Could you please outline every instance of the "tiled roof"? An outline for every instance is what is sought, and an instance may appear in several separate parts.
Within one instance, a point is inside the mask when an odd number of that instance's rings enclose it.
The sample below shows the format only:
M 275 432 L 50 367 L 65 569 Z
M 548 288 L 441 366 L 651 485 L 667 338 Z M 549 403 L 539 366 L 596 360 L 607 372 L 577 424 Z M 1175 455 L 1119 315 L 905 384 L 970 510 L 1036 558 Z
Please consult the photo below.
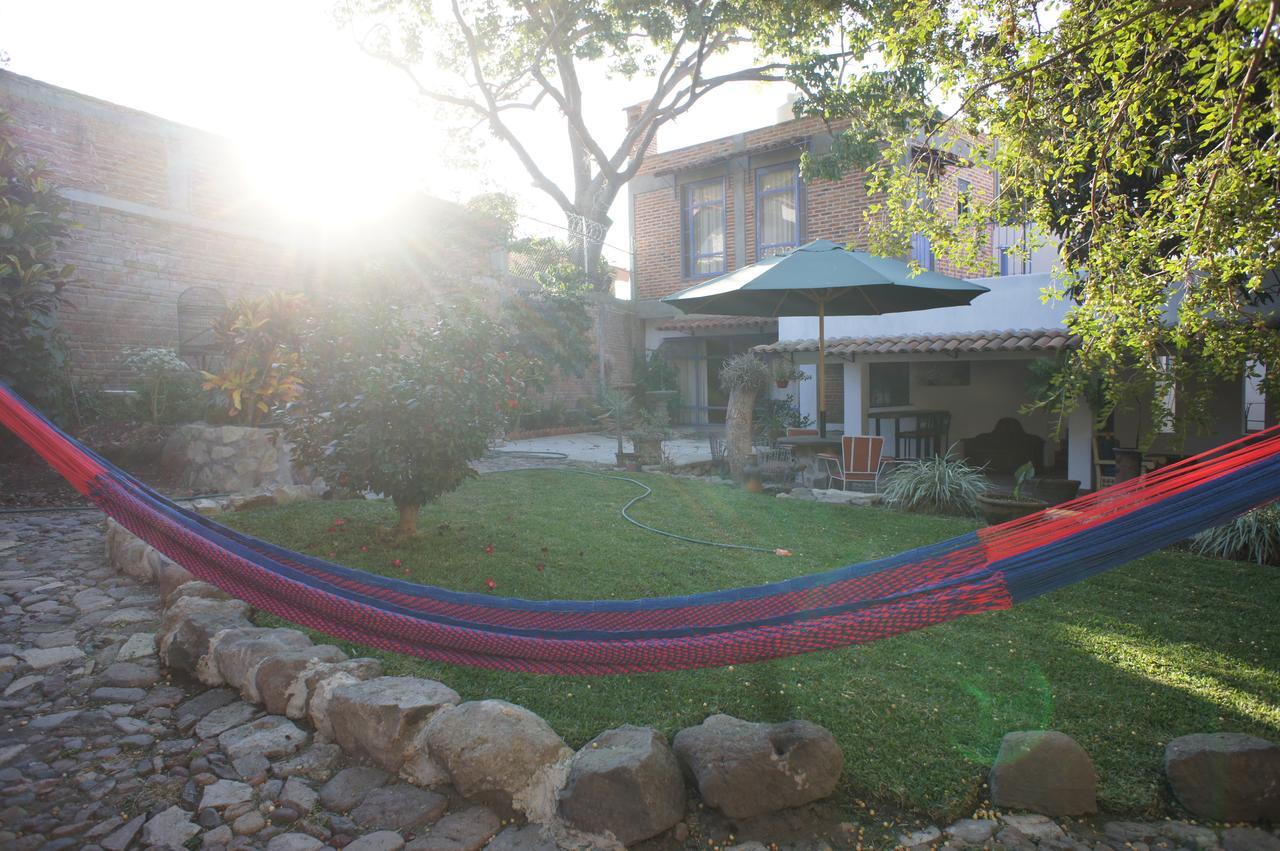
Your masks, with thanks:
M 703 316 L 701 317 L 680 317 L 663 322 L 657 326 L 657 330 L 689 332 L 711 330 L 736 330 L 753 331 L 761 333 L 777 330 L 777 319 L 767 317 L 735 316 Z
M 1016 351 L 1055 351 L 1079 345 L 1079 337 L 1062 328 L 1050 329 L 961 332 L 952 334 L 914 334 L 878 337 L 830 338 L 826 339 L 826 353 L 837 355 L 873 354 L 1005 352 Z M 762 353 L 784 353 L 817 351 L 817 340 L 783 340 L 773 343 L 754 347 L 754 351 Z

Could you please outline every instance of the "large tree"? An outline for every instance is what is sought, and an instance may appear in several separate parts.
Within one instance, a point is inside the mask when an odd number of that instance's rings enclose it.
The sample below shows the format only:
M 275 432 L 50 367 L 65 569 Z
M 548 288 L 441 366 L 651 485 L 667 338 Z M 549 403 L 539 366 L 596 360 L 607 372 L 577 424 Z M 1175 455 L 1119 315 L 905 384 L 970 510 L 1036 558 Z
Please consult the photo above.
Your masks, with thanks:
M 1149 388 L 1136 396 L 1157 400 L 1176 383 L 1180 417 L 1201 414 L 1213 379 L 1239 376 L 1247 363 L 1266 367 L 1269 396 L 1280 399 L 1280 334 L 1276 329 L 1277 268 L 1280 262 L 1280 0 L 1138 0 L 846 0 L 803 4 L 808 12 L 826 19 L 825 36 L 801 43 L 794 28 L 768 23 L 757 30 L 767 45 L 807 64 L 797 80 L 808 93 L 800 108 L 831 119 L 854 119 L 827 156 L 805 164 L 810 176 L 831 176 L 852 168 L 868 169 L 870 188 L 879 194 L 868 222 L 873 250 L 900 254 L 912 232 L 925 231 L 937 251 L 976 271 L 991 222 L 1028 222 L 1061 241 L 1062 295 L 1075 301 L 1068 322 L 1085 340 L 1048 387 L 1055 402 L 1069 407 L 1091 388 Z M 950 181 L 938 179 L 955 163 L 972 163 L 997 170 L 1000 193 L 993 198 L 977 193 L 964 204 L 939 204 Z M 840 64 L 819 56 L 836 39 L 856 56 Z
M 733 46 L 750 42 L 744 28 L 757 9 L 736 0 L 690 0 L 686 2 L 605 2 L 601 0 L 420 0 L 344 0 L 344 14 L 366 48 L 402 69 L 424 97 L 452 108 L 463 122 L 483 127 L 516 155 L 536 186 L 560 207 L 572 232 L 583 233 L 582 219 L 602 225 L 587 236 L 584 268 L 595 270 L 610 221 L 608 212 L 619 192 L 640 168 L 646 150 L 660 127 L 691 109 L 705 94 L 733 82 L 784 80 L 788 65 L 771 62 L 709 74 L 707 64 Z M 582 81 L 603 72 L 629 79 L 641 74 L 653 80 L 646 102 L 636 108 L 625 133 L 613 145 L 605 142 L 623 104 L 604 101 L 589 104 Z M 521 135 L 517 118 L 535 110 L 556 115 L 563 125 L 572 180 L 562 185 Z M 598 290 L 609 285 L 592 275 Z

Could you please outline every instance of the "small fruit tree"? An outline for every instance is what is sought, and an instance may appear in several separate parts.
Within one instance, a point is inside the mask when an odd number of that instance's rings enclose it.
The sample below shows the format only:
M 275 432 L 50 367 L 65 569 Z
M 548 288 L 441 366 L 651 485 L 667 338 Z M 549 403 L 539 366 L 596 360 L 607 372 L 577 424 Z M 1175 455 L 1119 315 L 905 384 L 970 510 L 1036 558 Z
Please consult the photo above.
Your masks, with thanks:
M 369 291 L 365 299 L 332 303 L 310 322 L 304 336 L 302 377 L 303 393 L 286 411 L 286 428 L 300 459 L 329 481 L 390 496 L 399 512 L 398 537 L 414 536 L 420 508 L 475 475 L 468 463 L 483 455 L 490 437 L 500 432 L 510 411 L 517 409 L 532 364 L 510 350 L 507 331 L 500 324 L 464 306 L 452 306 L 437 319 L 424 319 Z

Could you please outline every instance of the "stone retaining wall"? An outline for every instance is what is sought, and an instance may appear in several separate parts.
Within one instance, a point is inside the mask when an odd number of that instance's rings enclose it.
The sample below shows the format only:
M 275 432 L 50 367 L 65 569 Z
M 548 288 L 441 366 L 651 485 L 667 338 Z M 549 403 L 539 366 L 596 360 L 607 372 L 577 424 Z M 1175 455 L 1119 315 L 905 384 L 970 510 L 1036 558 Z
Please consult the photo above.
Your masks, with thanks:
M 165 444 L 161 458 L 162 467 L 178 480 L 180 486 L 201 493 L 237 493 L 295 485 L 289 448 L 281 433 L 274 429 L 211 425 L 196 423 L 177 427 Z

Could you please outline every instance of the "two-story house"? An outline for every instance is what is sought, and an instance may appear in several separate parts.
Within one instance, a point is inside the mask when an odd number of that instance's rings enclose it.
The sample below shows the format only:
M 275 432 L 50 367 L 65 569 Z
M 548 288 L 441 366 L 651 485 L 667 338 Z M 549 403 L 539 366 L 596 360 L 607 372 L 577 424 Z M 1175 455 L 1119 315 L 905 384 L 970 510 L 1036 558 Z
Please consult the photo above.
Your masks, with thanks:
M 831 144 L 831 130 L 818 119 L 793 119 L 788 112 L 770 126 L 669 151 L 651 152 L 630 189 L 635 307 L 644 320 L 646 349 L 663 353 L 680 371 L 681 422 L 708 425 L 723 421 L 726 399 L 719 387 L 718 371 L 727 356 L 750 350 L 790 361 L 812 379 L 817 369 L 817 317 L 772 319 L 678 315 L 658 298 L 819 237 L 865 247 L 864 212 L 870 203 L 862 175 L 854 172 L 837 181 L 802 182 L 798 168 L 803 152 L 821 152 Z M 1024 227 L 992 227 L 988 257 L 998 275 L 977 279 L 992 290 L 969 306 L 882 316 L 826 318 L 825 383 L 829 419 L 845 433 L 885 435 L 888 452 L 898 457 L 1010 443 L 1009 417 L 1018 421 L 1012 439 L 1040 469 L 1079 479 L 1087 490 L 1107 471 L 1099 463 L 1093 412 L 1082 408 L 1060 425 L 1045 411 L 1025 411 L 1037 380 L 1034 362 L 1078 343 L 1063 325 L 1068 303 L 1041 297 L 1054 286 L 1055 249 L 1050 245 L 1027 254 L 1019 249 L 1029 238 Z M 1242 380 L 1224 383 L 1217 393 L 1210 436 L 1162 437 L 1150 451 L 1172 455 L 1201 449 L 1262 426 L 1264 404 L 1256 385 Z M 953 163 L 943 171 L 943 205 L 998 192 L 998 174 Z M 804 380 L 775 391 L 777 398 L 791 397 L 801 411 L 816 420 L 816 381 Z M 1133 445 L 1142 426 L 1135 413 L 1121 413 L 1111 423 L 1110 445 Z M 935 271 L 959 275 L 921 239 L 912 241 L 911 257 Z

